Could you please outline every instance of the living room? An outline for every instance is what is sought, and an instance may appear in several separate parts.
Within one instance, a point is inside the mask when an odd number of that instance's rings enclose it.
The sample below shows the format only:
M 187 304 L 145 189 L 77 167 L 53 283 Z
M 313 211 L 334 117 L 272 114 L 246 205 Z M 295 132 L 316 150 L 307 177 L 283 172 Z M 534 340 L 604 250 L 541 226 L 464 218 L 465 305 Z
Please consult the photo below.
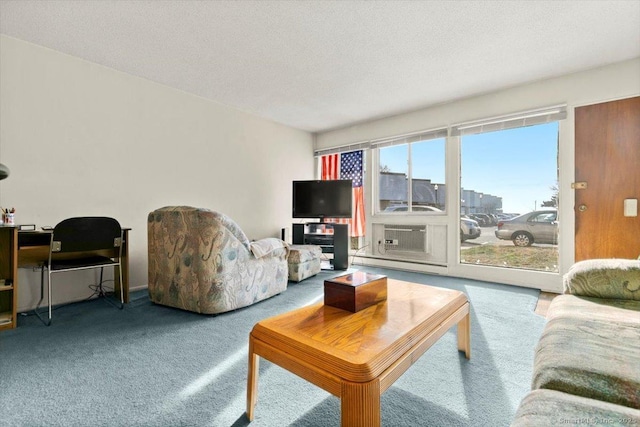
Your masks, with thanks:
M 593 54 L 577 68 L 530 53 L 534 71 L 510 77 L 508 85 L 498 81 L 475 82 L 475 91 L 460 90 L 439 102 L 407 104 L 383 114 L 373 111 L 366 120 L 357 112 L 335 110 L 315 122 L 305 122 L 305 116 L 328 101 L 311 99 L 299 110 L 285 102 L 273 107 L 273 114 L 291 115 L 291 125 L 260 114 L 269 108 L 271 101 L 285 99 L 281 93 L 298 91 L 295 79 L 273 90 L 258 74 L 277 81 L 278 61 L 256 61 L 245 55 L 258 54 L 247 46 L 261 46 L 257 34 L 237 46 L 236 74 L 247 73 L 238 80 L 260 99 L 249 108 L 206 97 L 206 93 L 225 93 L 223 75 L 203 74 L 189 67 L 203 53 L 159 37 L 156 31 L 140 31 L 140 40 L 125 37 L 141 23 L 122 23 L 122 39 L 114 29 L 101 27 L 102 17 L 114 13 L 105 4 L 90 3 L 95 10 L 82 17 L 68 3 L 2 2 L 0 19 L 0 162 L 11 169 L 10 177 L 0 183 L 0 207 L 15 207 L 15 223 L 53 226 L 64 218 L 82 215 L 107 215 L 118 219 L 123 226 L 130 227 L 129 257 L 131 291 L 147 289 L 147 214 L 165 205 L 202 207 L 225 213 L 239 224 L 250 239 L 280 236 L 281 228 L 291 227 L 291 181 L 318 179 L 319 172 L 314 152 L 403 134 L 558 105 L 565 105 L 567 114 L 559 129 L 558 159 L 560 239 L 558 274 L 483 268 L 458 262 L 457 211 L 442 217 L 425 217 L 424 223 L 445 224 L 452 230 L 445 238 L 446 262 L 441 264 L 395 262 L 355 256 L 356 266 L 363 264 L 520 286 L 538 290 L 562 292 L 562 276 L 575 261 L 574 226 L 574 108 L 640 95 L 640 57 L 637 28 L 638 12 L 637 2 L 615 2 L 610 11 L 616 18 L 602 19 L 628 31 L 599 46 L 588 45 L 575 56 Z M 40 295 L 40 272 L 19 270 L 18 311 L 32 311 Z M 59 285 L 53 303 L 57 305 L 86 297 L 86 275 Z M 341 52 L 333 43 L 313 61 L 294 60 L 306 47 L 302 41 L 285 55 L 304 75 L 334 49 Z M 447 181 L 459 182 L 456 139 L 447 140 Z M 367 237 L 377 220 L 371 206 L 373 177 L 365 175 Z M 87 32 L 123 45 L 102 46 L 104 59 L 86 59 L 86 52 L 100 52 Z M 473 77 L 473 68 L 460 58 L 451 58 L 448 67 L 461 67 L 460 72 Z M 138 71 L 164 67 L 172 69 L 167 81 Z M 164 49 L 183 52 L 184 56 L 173 58 L 150 56 Z M 322 85 L 330 76 L 316 79 L 315 93 L 341 89 Z M 631 39 L 630 50 L 613 50 L 621 39 Z M 232 21 L 251 9 L 246 5 L 226 18 Z M 450 202 L 459 198 L 455 184 L 448 186 Z M 110 50 L 123 50 L 114 63 L 107 60 Z M 239 30 L 234 31 L 224 41 L 232 47 Z M 369 91 L 394 92 L 391 84 L 388 89 L 373 86 Z M 593 20 L 598 6 L 589 6 L 587 16 Z M 157 10 L 158 27 L 169 24 Z M 372 156 L 367 156 L 365 170 L 372 171 Z M 57 45 L 47 39 L 47 34 L 57 34 Z M 175 26 L 185 32 L 189 19 Z M 85 41 L 71 47 L 68 42 L 76 38 Z M 178 14 L 178 9 L 170 9 L 166 14 Z M 366 99 L 358 103 L 366 111 Z M 476 89 L 484 82 L 487 89 Z

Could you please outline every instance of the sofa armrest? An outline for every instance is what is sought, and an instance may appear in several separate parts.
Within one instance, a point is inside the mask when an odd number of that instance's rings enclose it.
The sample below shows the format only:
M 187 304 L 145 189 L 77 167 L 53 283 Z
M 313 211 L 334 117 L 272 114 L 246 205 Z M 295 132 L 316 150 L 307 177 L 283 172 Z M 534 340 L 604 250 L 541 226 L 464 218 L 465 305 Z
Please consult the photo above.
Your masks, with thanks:
M 616 259 L 595 259 L 576 262 L 563 277 L 564 293 L 599 298 L 640 300 L 640 260 Z
M 257 241 L 251 242 L 249 246 L 251 251 L 255 258 L 260 258 L 282 254 L 284 249 L 285 256 L 288 252 L 288 244 L 281 240 L 276 238 L 264 238 Z

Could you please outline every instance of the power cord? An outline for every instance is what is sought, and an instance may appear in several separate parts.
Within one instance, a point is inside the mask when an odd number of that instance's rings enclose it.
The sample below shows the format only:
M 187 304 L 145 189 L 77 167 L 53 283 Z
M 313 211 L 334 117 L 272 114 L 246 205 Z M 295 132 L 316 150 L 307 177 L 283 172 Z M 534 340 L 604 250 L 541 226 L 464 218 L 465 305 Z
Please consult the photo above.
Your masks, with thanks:
M 93 291 L 91 295 L 83 299 L 63 304 L 59 304 L 53 307 L 52 306 L 52 311 L 62 308 L 70 306 L 76 304 L 85 302 L 90 300 L 96 296 L 107 296 L 104 286 L 100 286 L 99 284 L 88 284 L 86 287 Z M 23 312 L 19 314 L 24 317 L 36 315 L 35 314 L 32 309 L 31 312 Z M 103 282 L 114 282 L 113 278 L 112 279 L 104 280 Z M 107 291 L 113 292 L 113 289 L 107 287 Z
M 356 256 L 357 256 L 358 252 L 359 252 L 363 249 L 368 248 L 366 247 L 370 246 L 370 243 L 369 243 L 365 245 L 360 247 L 357 249 L 356 250 L 352 256 L 352 259 L 351 264 L 353 264 Z
M 94 296 L 105 297 L 107 296 L 109 292 L 114 292 L 114 288 L 105 288 L 104 285 L 105 282 L 114 282 L 113 278 L 107 280 L 103 280 L 102 284 L 94 285 L 94 284 L 87 286 L 95 292 L 91 295 L 91 296 L 86 299 L 88 299 L 92 298 Z

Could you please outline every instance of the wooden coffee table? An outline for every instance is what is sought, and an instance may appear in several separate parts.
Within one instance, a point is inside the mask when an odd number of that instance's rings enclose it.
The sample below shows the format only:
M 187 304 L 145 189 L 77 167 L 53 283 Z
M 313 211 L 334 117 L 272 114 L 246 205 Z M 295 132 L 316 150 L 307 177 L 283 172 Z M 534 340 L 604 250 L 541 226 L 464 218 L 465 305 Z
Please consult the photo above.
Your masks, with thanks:
M 457 347 L 470 359 L 470 321 L 468 300 L 462 292 L 418 284 L 388 279 L 388 296 L 386 301 L 354 313 L 321 304 L 312 305 L 260 321 L 250 332 L 247 397 L 247 417 L 253 421 L 257 394 L 259 356 L 292 372 L 341 399 L 341 426 L 380 426 L 380 396 L 429 348 L 453 326 L 457 324 Z

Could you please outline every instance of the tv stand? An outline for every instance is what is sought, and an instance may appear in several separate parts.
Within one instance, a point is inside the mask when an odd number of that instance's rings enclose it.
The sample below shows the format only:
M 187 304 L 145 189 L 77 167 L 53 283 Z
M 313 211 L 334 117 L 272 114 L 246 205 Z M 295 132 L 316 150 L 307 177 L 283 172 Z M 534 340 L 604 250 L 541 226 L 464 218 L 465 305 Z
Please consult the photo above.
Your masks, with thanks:
M 348 258 L 349 236 L 347 224 L 341 224 L 318 222 L 312 223 L 303 223 L 293 224 L 292 244 L 297 244 L 316 245 L 321 247 L 323 253 L 333 253 L 332 270 L 344 270 L 348 269 Z

